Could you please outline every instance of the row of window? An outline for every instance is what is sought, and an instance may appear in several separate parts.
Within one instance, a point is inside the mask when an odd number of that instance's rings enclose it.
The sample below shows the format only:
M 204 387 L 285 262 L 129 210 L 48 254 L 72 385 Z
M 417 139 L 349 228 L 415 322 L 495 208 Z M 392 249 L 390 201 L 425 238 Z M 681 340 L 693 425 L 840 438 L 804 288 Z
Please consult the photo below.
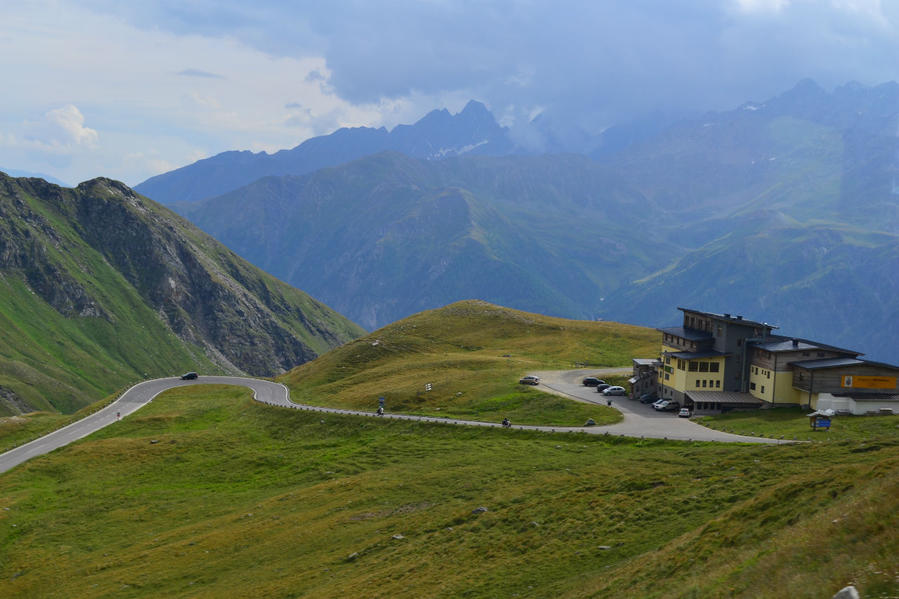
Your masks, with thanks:
M 697 379 L 695 382 L 697 388 L 720 388 L 721 384 L 720 380 Z
M 677 369 L 682 370 L 686 369 L 691 372 L 719 372 L 720 366 L 720 362 L 712 362 L 691 360 L 677 359 L 676 362 Z M 665 356 L 665 364 L 671 364 L 672 360 L 670 356 Z M 670 373 L 672 372 L 671 368 L 666 365 L 665 370 Z
M 697 346 L 695 341 L 688 341 L 680 337 L 670 334 L 663 334 L 663 342 L 669 345 L 674 345 L 695 350 Z
M 771 377 L 771 370 L 761 369 L 753 365 L 752 369 L 752 373 L 758 375 L 761 373 L 761 376 L 765 376 L 768 379 L 772 378 Z
M 756 390 L 756 383 L 754 382 L 750 382 L 750 390 Z M 760 388 L 760 393 L 763 394 L 765 393 L 765 385 L 761 385 Z

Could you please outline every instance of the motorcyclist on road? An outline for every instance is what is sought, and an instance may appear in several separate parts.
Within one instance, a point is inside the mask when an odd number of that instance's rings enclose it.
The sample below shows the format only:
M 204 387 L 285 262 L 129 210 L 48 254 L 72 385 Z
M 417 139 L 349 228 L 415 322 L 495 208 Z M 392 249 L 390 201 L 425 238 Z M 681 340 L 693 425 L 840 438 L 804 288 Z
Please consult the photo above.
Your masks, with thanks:
M 384 410 L 383 406 L 379 406 L 377 410 L 377 415 L 381 416 L 384 414 Z
M 506 427 L 510 427 L 511 425 L 511 423 L 507 416 L 505 417 L 502 422 L 502 426 Z

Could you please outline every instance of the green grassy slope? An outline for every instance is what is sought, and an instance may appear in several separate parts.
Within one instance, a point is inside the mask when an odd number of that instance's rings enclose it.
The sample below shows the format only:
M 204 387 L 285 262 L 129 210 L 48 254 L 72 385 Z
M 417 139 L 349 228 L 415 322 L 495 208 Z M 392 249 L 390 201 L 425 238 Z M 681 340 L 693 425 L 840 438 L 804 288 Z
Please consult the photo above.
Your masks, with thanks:
M 97 276 L 94 289 L 99 299 L 115 316 L 114 322 L 101 318 L 71 318 L 60 313 L 32 292 L 17 274 L 5 274 L 0 280 L 0 386 L 12 390 L 28 404 L 22 411 L 47 410 L 66 413 L 75 411 L 118 387 L 147 378 L 171 375 L 189 369 L 222 373 L 221 368 L 210 361 L 199 347 L 186 344 L 175 336 L 122 278 L 94 255 Z M 6 404 L 0 404 L 0 415 L 13 413 Z
M 674 597 L 807 598 L 827 596 L 852 581 L 866 598 L 899 594 L 895 556 L 899 553 L 899 440 L 895 433 L 875 439 L 790 446 L 744 446 L 670 442 L 495 430 L 312 414 L 258 405 L 241 389 L 194 387 L 168 392 L 132 416 L 67 449 L 36 459 L 0 477 L 0 595 L 20 597 L 435 597 Z
M 516 423 L 580 425 L 590 416 L 603 424 L 619 417 L 617 411 L 598 406 L 590 406 L 560 399 L 516 383 L 520 377 L 532 370 L 573 368 L 576 361 L 597 366 L 630 366 L 632 356 L 653 355 L 658 352 L 658 334 L 650 329 L 605 322 L 570 321 L 513 310 L 478 301 L 464 301 L 409 317 L 341 347 L 295 369 L 279 379 L 290 387 L 293 401 L 360 409 L 376 409 L 378 396 L 385 396 L 388 410 L 401 412 L 497 421 L 508 415 Z M 430 382 L 431 392 L 424 389 Z
M 100 178 L 67 190 L 37 179 L 16 179 L 0 175 L 0 416 L 39 410 L 71 413 L 129 382 L 191 370 L 274 375 L 363 333 L 361 329 L 306 294 L 279 281 L 252 266 L 172 212 L 137 195 L 121 183 Z

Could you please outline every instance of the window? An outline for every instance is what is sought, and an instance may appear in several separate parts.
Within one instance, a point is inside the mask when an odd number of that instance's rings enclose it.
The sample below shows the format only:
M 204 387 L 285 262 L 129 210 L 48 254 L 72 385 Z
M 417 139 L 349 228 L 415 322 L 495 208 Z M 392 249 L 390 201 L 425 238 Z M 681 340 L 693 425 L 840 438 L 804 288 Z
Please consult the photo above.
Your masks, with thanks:
M 753 382 L 751 382 L 750 385 L 750 390 L 755 390 L 756 388 L 756 384 Z
M 703 388 L 707 387 L 707 380 L 703 379 L 702 382 L 702 386 Z
M 806 357 L 810 356 L 810 352 L 806 351 L 803 351 L 802 354 L 802 356 Z
M 700 362 L 699 365 L 699 372 L 708 372 L 709 370 L 709 363 L 707 362 Z
M 671 359 L 670 356 L 666 356 L 665 359 L 665 364 L 669 364 L 671 363 Z
M 737 346 L 740 347 L 742 346 L 743 341 L 742 339 L 738 339 L 737 342 Z
M 716 388 L 720 388 L 721 384 L 720 385 L 721 381 L 720 380 L 716 380 L 715 382 L 715 386 Z
M 664 380 L 669 380 L 670 376 L 668 373 L 665 373 L 664 376 Z
M 771 372 L 769 371 L 767 371 L 766 374 L 766 378 L 770 379 Z
M 695 383 L 695 384 L 697 388 L 700 387 L 700 381 L 698 378 Z
M 685 366 L 684 365 L 684 360 L 680 359 L 678 359 L 677 368 L 680 370 L 684 370 Z
M 763 384 L 761 387 L 761 393 L 764 394 L 765 392 L 765 387 Z
M 691 372 L 697 372 L 699 367 L 697 362 L 691 361 L 689 363 L 688 370 Z
M 816 352 L 816 356 L 819 357 L 823 357 L 825 356 L 825 352 L 821 351 L 817 351 L 819 352 Z
M 716 362 L 711 362 L 709 365 L 709 372 L 719 372 L 720 363 Z

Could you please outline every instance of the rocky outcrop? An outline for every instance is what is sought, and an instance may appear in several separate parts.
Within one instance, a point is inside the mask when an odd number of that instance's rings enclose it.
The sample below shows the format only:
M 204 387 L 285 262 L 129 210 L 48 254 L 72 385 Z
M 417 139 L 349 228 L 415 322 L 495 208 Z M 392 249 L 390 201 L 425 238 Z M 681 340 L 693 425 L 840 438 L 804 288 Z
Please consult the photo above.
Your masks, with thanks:
M 116 324 L 121 302 L 107 296 L 97 272 L 110 266 L 182 341 L 202 347 L 209 359 L 227 371 L 262 376 L 272 376 L 316 357 L 319 353 L 361 334 L 362 330 L 315 300 L 263 273 L 170 211 L 142 197 L 120 182 L 99 177 L 71 189 L 61 188 L 39 179 L 13 179 L 0 174 L 0 271 L 17 274 L 35 294 L 66 318 L 101 318 Z
M 19 414 L 28 413 L 34 411 L 34 407 L 30 405 L 27 401 L 22 398 L 13 390 L 0 385 L 0 414 Z

